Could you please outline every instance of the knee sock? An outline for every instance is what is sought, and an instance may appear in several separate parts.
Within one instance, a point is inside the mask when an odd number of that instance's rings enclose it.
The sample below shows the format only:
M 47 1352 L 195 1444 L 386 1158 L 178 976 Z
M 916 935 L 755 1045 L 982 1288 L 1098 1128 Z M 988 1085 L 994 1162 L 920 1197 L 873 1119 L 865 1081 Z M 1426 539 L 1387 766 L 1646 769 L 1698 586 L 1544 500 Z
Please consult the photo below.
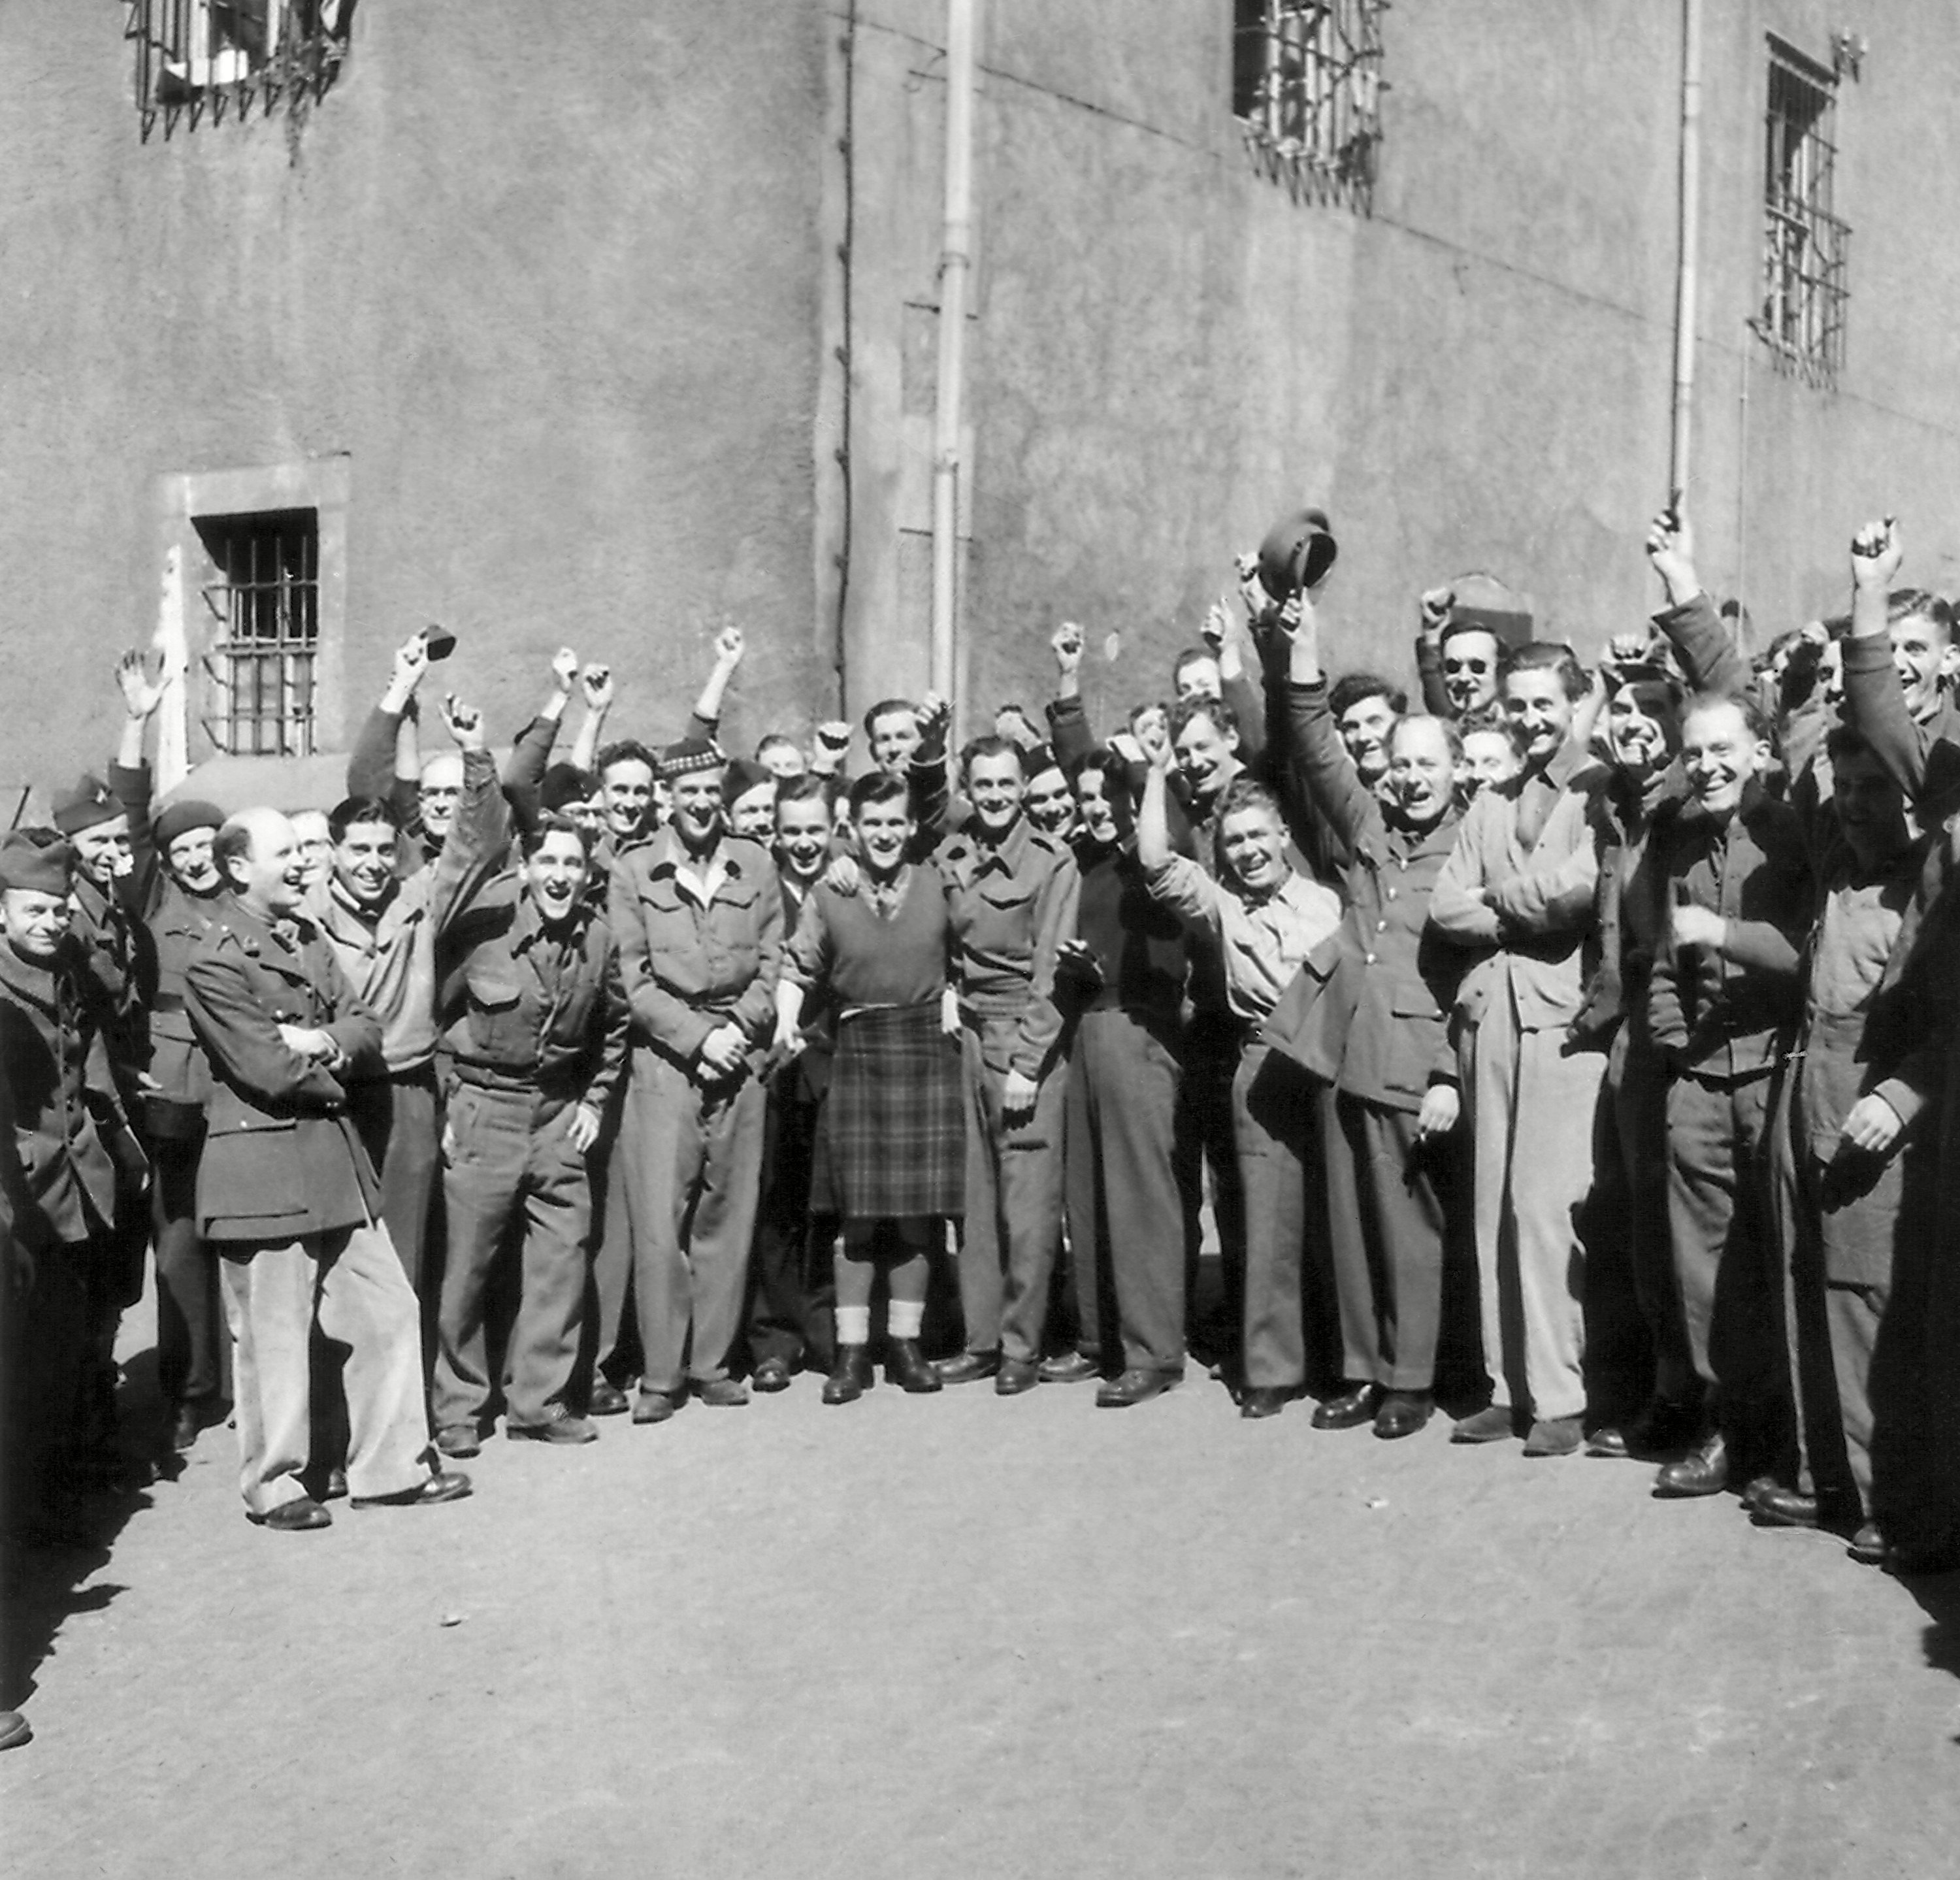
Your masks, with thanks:
M 870 1312 L 869 1306 L 849 1306 L 839 1304 L 835 1309 L 835 1335 L 837 1343 L 840 1346 L 864 1346 L 869 1342 Z
M 892 1298 L 889 1302 L 887 1311 L 887 1331 L 889 1337 L 898 1339 L 917 1339 L 923 1325 L 924 1302 Z

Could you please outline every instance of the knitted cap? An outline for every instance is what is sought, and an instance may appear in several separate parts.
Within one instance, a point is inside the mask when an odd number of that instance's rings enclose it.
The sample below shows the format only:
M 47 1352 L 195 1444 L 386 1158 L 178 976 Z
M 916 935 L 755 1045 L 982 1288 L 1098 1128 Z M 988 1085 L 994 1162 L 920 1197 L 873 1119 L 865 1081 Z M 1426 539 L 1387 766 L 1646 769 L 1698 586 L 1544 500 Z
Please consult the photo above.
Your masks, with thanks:
M 539 784 L 539 805 L 543 812 L 552 814 L 562 812 L 568 805 L 587 802 L 598 787 L 591 773 L 569 762 L 559 762 L 548 767 Z
M 84 773 L 69 789 L 58 795 L 55 801 L 52 821 L 56 831 L 69 836 L 124 814 L 124 808 L 105 783 L 92 774 Z
M 670 744 L 660 754 L 660 776 L 669 781 L 685 774 L 723 768 L 727 760 L 719 745 L 711 739 L 686 738 Z
M 0 888 L 32 891 L 57 896 L 66 896 L 72 887 L 76 863 L 75 851 L 57 830 L 42 827 L 12 830 L 0 840 Z
M 215 830 L 221 827 L 225 818 L 224 811 L 209 802 L 196 799 L 184 799 L 168 804 L 157 814 L 152 822 L 152 833 L 156 847 L 165 854 L 179 837 L 196 829 L 208 828 Z

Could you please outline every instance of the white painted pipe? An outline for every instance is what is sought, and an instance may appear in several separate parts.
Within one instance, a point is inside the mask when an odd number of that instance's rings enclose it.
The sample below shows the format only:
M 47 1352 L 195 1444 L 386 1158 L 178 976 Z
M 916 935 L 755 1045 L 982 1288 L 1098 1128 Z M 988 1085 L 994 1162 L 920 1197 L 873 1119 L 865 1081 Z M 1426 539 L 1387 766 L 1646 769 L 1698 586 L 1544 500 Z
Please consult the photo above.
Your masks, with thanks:
M 940 317 L 933 470 L 931 680 L 933 689 L 950 699 L 957 696 L 959 523 L 964 413 L 964 345 L 972 256 L 974 110 L 981 0 L 947 0 L 943 221 L 939 279 Z
M 1701 127 L 1702 75 L 1702 0 L 1683 0 L 1682 85 L 1679 133 L 1679 191 L 1675 344 L 1669 482 L 1672 489 L 1686 490 L 1689 480 L 1694 376 L 1701 185 Z

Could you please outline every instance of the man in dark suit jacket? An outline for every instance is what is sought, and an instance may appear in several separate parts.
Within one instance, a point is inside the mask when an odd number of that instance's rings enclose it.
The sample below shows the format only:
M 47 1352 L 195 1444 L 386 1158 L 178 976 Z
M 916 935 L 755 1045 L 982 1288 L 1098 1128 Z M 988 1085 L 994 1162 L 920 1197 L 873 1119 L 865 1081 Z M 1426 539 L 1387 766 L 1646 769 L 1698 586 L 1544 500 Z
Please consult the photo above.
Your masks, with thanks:
M 303 1485 L 310 1433 L 309 1346 L 314 1327 L 348 1349 L 343 1375 L 350 1433 L 346 1475 L 355 1506 L 452 1501 L 469 1493 L 469 1477 L 435 1469 L 422 1391 L 417 1302 L 378 1215 L 379 1190 L 373 1167 L 347 1114 L 343 1077 L 358 1063 L 371 1066 L 381 1051 L 380 1024 L 350 992 L 326 940 L 300 915 L 304 873 L 291 823 L 275 811 L 252 809 L 228 821 L 213 848 L 232 897 L 194 947 L 186 973 L 186 1005 L 210 1059 L 214 1082 L 196 1193 L 199 1232 L 219 1252 L 228 1318 L 235 1342 L 235 1405 L 248 1518 L 281 1531 L 325 1527 L 331 1518 Z

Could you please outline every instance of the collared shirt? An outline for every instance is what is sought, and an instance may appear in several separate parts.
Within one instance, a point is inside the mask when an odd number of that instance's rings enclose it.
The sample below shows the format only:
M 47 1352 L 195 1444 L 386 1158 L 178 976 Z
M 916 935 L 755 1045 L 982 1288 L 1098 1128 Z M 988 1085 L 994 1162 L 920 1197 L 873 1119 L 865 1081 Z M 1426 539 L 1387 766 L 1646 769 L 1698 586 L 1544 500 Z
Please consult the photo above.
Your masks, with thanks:
M 1019 814 L 996 841 L 975 824 L 943 843 L 934 859 L 945 880 L 953 942 L 954 972 L 963 1009 L 971 1021 L 1013 1028 L 1007 1068 L 1029 1078 L 1039 1076 L 1060 1034 L 1061 1017 L 1053 1000 L 1055 965 L 1061 942 L 1074 935 L 1080 879 L 1073 856 L 1057 843 L 1032 830 L 1024 815 Z
M 753 1042 L 763 1042 L 773 1026 L 775 993 L 784 944 L 784 902 L 775 866 L 761 844 L 724 833 L 705 871 L 670 827 L 616 858 L 610 881 L 607 919 L 616 937 L 636 1035 L 686 1065 L 695 1061 L 705 1039 L 724 1023 L 735 1023 Z
M 1211 878 L 1195 862 L 1176 855 L 1148 873 L 1151 889 L 1163 901 L 1217 938 L 1223 961 L 1227 996 L 1233 1015 L 1253 1023 L 1268 1017 L 1309 953 L 1336 931 L 1342 916 L 1340 900 L 1332 891 L 1297 873 L 1289 874 L 1274 893 L 1256 899 Z

